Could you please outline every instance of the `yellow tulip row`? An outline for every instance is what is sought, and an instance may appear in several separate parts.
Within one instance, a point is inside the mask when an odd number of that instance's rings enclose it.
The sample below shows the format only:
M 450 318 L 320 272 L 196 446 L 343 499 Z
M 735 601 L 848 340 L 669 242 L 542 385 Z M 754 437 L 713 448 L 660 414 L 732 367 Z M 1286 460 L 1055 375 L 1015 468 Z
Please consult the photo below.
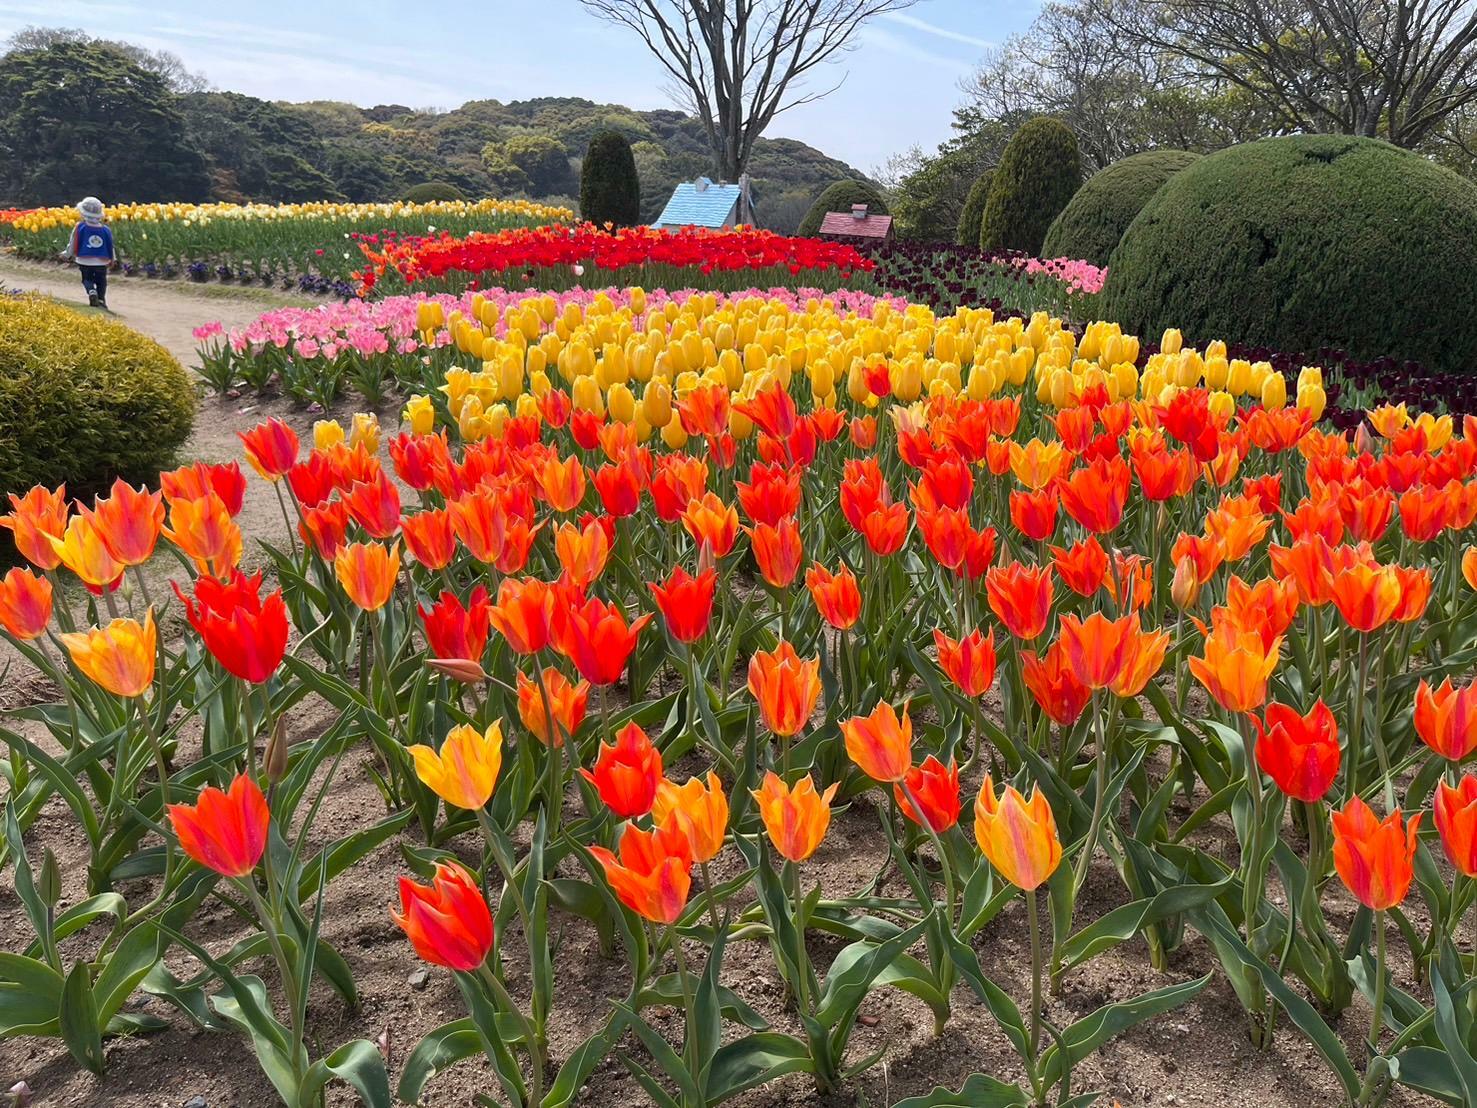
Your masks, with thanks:
M 495 215 L 513 215 L 548 221 L 569 221 L 574 217 L 570 209 L 539 204 L 525 200 L 478 199 L 413 203 L 398 201 L 375 203 L 353 203 L 317 202 L 282 204 L 182 203 L 178 202 L 114 204 L 107 207 L 107 219 L 111 224 L 157 222 L 202 226 L 217 221 L 264 223 L 307 219 L 347 221 L 366 224 L 408 217 L 433 217 Z M 73 225 L 79 216 L 72 207 L 39 208 L 14 221 L 17 231 L 33 233 Z
M 1039 312 L 1029 320 L 996 317 L 986 308 L 962 308 L 942 318 L 925 306 L 876 301 L 869 315 L 840 309 L 830 297 L 794 304 L 758 293 L 724 300 L 713 293 L 657 304 L 648 312 L 645 292 L 632 288 L 624 305 L 601 293 L 585 304 L 535 296 L 506 306 L 474 296 L 470 312 L 450 311 L 434 300 L 419 304 L 417 326 L 428 345 L 445 331 L 465 361 L 447 371 L 441 390 L 466 439 L 497 436 L 510 416 L 537 414 L 538 398 L 557 385 L 567 388 L 574 407 L 632 424 L 642 440 L 657 431 L 670 448 L 682 448 L 687 437 L 673 414 L 673 399 L 708 381 L 748 398 L 775 380 L 788 390 L 795 374 L 804 375 L 816 406 L 874 408 L 880 403 L 865 379 L 868 368 L 886 365 L 892 401 L 907 406 L 927 396 L 963 393 L 980 400 L 1030 384 L 1039 402 L 1058 409 L 1078 403 L 1089 389 L 1102 384 L 1111 400 L 1142 398 L 1166 402 L 1177 390 L 1205 384 L 1217 409 L 1233 410 L 1239 399 L 1278 409 L 1288 403 L 1285 380 L 1268 363 L 1227 360 L 1225 344 L 1215 341 L 1202 351 L 1184 346 L 1178 332 L 1168 330 L 1141 372 L 1136 365 L 1141 343 L 1114 323 L 1092 323 L 1079 340 L 1061 321 Z M 1300 374 L 1295 402 L 1320 417 L 1326 402 L 1320 369 L 1308 367 Z M 415 430 L 428 430 L 435 421 L 430 396 L 411 399 L 404 416 Z M 740 440 L 753 432 L 748 419 L 734 410 L 729 429 Z

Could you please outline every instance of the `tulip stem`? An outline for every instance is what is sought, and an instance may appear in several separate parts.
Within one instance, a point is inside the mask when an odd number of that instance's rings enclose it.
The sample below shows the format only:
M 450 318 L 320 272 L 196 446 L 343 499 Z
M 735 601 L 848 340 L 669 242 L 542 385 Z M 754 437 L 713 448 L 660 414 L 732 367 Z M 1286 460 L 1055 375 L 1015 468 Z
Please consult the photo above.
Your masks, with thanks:
M 809 986 L 810 964 L 805 935 L 804 899 L 802 889 L 799 864 L 793 862 L 788 865 L 791 871 L 794 909 L 794 925 L 796 933 L 797 1004 L 800 1012 L 808 1015 L 810 1011 L 810 991 Z
M 1025 895 L 1029 924 L 1032 966 L 1032 981 L 1030 1039 L 1031 1066 L 1035 1066 L 1037 1053 L 1039 1048 L 1042 1016 L 1042 949 L 1036 889 L 1025 889 Z
M 1091 822 L 1083 846 L 1076 863 L 1073 885 L 1074 891 L 1080 891 L 1084 884 L 1089 866 L 1096 849 L 1106 801 L 1108 762 L 1106 733 L 1100 708 L 1100 691 L 1094 688 L 1091 695 L 1090 709 L 1093 714 L 1095 734 L 1095 764 L 1096 784 Z
M 718 914 L 714 888 L 708 860 L 699 863 L 704 885 L 705 897 L 714 933 L 714 940 L 716 941 L 721 927 L 720 918 Z
M 1384 1068 L 1375 1066 L 1376 1060 L 1380 1058 L 1379 1041 L 1383 1027 L 1387 972 L 1385 911 L 1379 908 L 1374 915 L 1374 925 L 1376 933 L 1376 974 L 1370 1035 L 1368 1045 L 1370 1053 L 1363 1090 L 1360 1099 L 1360 1104 L 1370 1104 L 1376 1099 L 1374 1095 L 1384 1079 Z
M 951 932 L 954 925 L 956 906 L 954 882 L 949 858 L 937 833 L 907 780 L 903 779 L 899 784 L 920 825 L 927 834 L 939 858 L 945 889 L 949 928 Z
M 292 525 L 287 509 L 286 502 L 282 492 L 282 484 L 281 479 L 271 482 L 276 494 L 286 530 L 290 539 L 293 556 L 296 557 L 299 551 L 298 537 L 296 530 Z
M 683 1048 L 683 1058 L 692 1072 L 696 1058 L 696 1037 L 695 1030 L 696 1020 L 695 1001 L 688 968 L 681 946 L 681 940 L 674 925 L 667 925 L 666 936 L 675 961 L 684 1001 L 685 1017 L 685 1030 Z
M 529 1055 L 533 1090 L 531 1105 L 539 1105 L 543 1098 L 543 1051 L 529 1021 L 492 968 L 484 961 L 478 969 L 478 975 L 488 986 L 496 1003 L 511 1015 L 520 1025 Z
M 302 994 L 295 965 L 291 962 L 282 943 L 273 913 L 257 888 L 252 874 L 248 873 L 238 883 L 245 889 L 256 913 L 277 965 L 289 1006 L 292 1056 L 291 1063 L 295 1079 L 295 1085 L 300 1086 L 305 1073 L 303 1063 L 305 1059 L 305 1013 L 297 1000 Z

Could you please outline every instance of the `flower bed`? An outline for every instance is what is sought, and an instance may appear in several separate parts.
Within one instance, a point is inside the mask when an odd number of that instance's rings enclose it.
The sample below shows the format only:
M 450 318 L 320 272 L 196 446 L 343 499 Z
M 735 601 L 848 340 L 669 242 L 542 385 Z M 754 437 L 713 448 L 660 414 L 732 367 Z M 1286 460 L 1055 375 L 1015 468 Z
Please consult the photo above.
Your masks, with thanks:
M 803 283 L 834 288 L 848 277 L 871 269 L 871 263 L 850 246 L 807 238 L 792 238 L 750 228 L 666 231 L 648 227 L 620 228 L 612 234 L 588 224 L 517 229 L 493 234 L 413 236 L 378 242 L 360 241 L 369 265 L 360 272 L 361 294 L 401 292 L 412 285 L 429 291 L 460 291 L 513 283 L 546 291 L 560 291 L 580 284 L 587 273 L 600 284 L 713 288 L 728 291 L 756 284 L 787 284 L 803 274 Z
M 1470 962 L 1453 943 L 1472 904 L 1477 781 L 1459 767 L 1477 748 L 1474 642 L 1477 427 L 1384 405 L 1353 436 L 1315 426 L 1326 399 L 1316 370 L 1303 372 L 1291 407 L 1282 373 L 1164 338 L 1150 356 L 1117 329 L 856 299 L 630 292 L 395 301 L 276 318 L 240 346 L 409 342 L 436 384 L 407 401 L 403 432 L 384 444 L 374 420 L 320 425 L 311 449 L 275 419 L 242 436 L 246 460 L 163 473 L 158 493 L 119 486 L 86 511 L 38 487 L 4 520 L 30 565 L 0 584 L 0 627 L 59 693 L 26 713 L 54 746 L 0 728 L 11 751 L 4 841 L 35 942 L 0 959 L 6 1034 L 60 1037 L 79 1064 L 104 1069 L 103 1035 L 157 1028 L 159 1011 L 248 1038 L 284 1103 L 308 1106 L 335 1079 L 373 1107 L 420 1099 L 442 1069 L 471 1064 L 507 1104 L 568 1105 L 612 1054 L 661 1103 L 716 1104 L 792 1074 L 840 1090 L 882 1059 L 852 1047 L 862 1004 L 879 989 L 897 990 L 942 1032 L 964 1007 L 988 1013 L 1018 1057 L 1007 1078 L 977 1073 L 952 1093 L 898 1067 L 901 1105 L 1088 1103 L 1071 1073 L 1112 1036 L 1199 998 L 1214 977 L 1169 972 L 1192 954 L 1231 982 L 1256 1042 L 1301 1035 L 1326 1064 L 1328 1099 L 1370 1102 L 1394 1082 L 1461 1104 Z M 326 1050 L 314 977 L 351 1004 L 360 950 L 330 945 L 321 926 L 325 887 L 386 842 L 402 847 L 378 887 L 406 946 L 454 978 L 464 1011 L 392 1062 L 367 1039 Z M 1141 951 L 1163 980 L 1082 1011 L 1044 998 L 1111 951 Z M 250 536 L 235 522 L 247 480 L 270 482 L 295 533 L 268 549 L 274 583 L 236 570 Z M 352 749 L 386 808 L 330 839 L 314 823 Z M 1024 930 L 1029 970 L 1002 988 L 980 959 L 987 928 Z M 580 949 L 619 958 L 613 1001 L 569 985 Z M 1359 989 L 1374 1003 L 1368 1056 L 1329 1027 Z M 198 945 L 196 920 L 220 905 L 247 930 L 229 951 Z M 856 886 L 827 876 L 826 851 L 857 856 L 863 835 L 883 861 Z M 151 601 L 137 569 L 162 544 L 180 563 L 175 590 Z M 310 698 L 334 709 L 321 735 L 288 726 Z M 783 985 L 762 1001 L 732 975 L 739 960 Z M 91 590 L 88 611 L 58 602 L 64 574 Z M 1116 889 L 1112 911 L 1089 912 L 1088 883 Z M 867 812 L 842 846 L 828 841 L 846 810 Z M 176 643 L 158 630 L 177 611 L 188 628 Z M 168 951 L 192 954 L 200 970 L 182 978 Z
M 311 278 L 314 291 L 333 291 L 333 282 L 347 282 L 363 262 L 350 234 L 387 231 L 425 233 L 439 229 L 460 233 L 529 226 L 573 218 L 568 210 L 528 202 L 485 199 L 414 204 L 406 202 L 358 204 L 324 202 L 273 205 L 155 203 L 110 205 L 106 213 L 125 272 L 152 277 L 186 276 L 199 282 L 214 279 L 273 283 Z M 64 249 L 78 216 L 73 208 L 45 208 L 19 213 L 9 224 L 9 236 L 19 256 L 52 261 Z

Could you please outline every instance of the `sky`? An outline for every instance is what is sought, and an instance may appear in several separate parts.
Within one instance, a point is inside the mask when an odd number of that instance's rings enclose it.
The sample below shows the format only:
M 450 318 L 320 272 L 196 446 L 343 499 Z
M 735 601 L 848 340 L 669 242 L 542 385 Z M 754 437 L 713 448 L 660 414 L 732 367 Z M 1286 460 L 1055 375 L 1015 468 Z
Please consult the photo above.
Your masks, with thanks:
M 448 108 L 473 99 L 515 100 L 539 96 L 579 96 L 642 110 L 675 106 L 660 66 L 635 35 L 592 18 L 576 0 L 441 0 L 425 5 L 398 0 L 316 3 L 306 0 L 242 0 L 223 6 L 195 0 L 0 0 L 0 41 L 26 25 L 83 27 L 90 34 L 172 51 L 216 86 L 272 100 L 326 99 Z M 922 0 L 912 8 L 875 19 L 858 33 L 856 47 L 813 74 L 807 92 L 841 85 L 823 99 L 777 116 L 766 135 L 800 139 L 867 172 L 914 143 L 929 149 L 948 136 L 951 110 L 961 99 L 959 85 L 987 49 L 1027 26 L 1041 5 L 1035 0 Z

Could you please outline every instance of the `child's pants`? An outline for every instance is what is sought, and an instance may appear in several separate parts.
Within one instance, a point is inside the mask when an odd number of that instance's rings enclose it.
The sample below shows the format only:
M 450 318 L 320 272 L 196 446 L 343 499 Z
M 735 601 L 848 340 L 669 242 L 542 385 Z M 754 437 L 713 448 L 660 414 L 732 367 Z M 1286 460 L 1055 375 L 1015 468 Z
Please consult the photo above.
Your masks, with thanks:
M 107 265 L 95 265 L 79 264 L 82 283 L 89 296 L 96 296 L 100 299 L 105 299 L 107 282 Z

